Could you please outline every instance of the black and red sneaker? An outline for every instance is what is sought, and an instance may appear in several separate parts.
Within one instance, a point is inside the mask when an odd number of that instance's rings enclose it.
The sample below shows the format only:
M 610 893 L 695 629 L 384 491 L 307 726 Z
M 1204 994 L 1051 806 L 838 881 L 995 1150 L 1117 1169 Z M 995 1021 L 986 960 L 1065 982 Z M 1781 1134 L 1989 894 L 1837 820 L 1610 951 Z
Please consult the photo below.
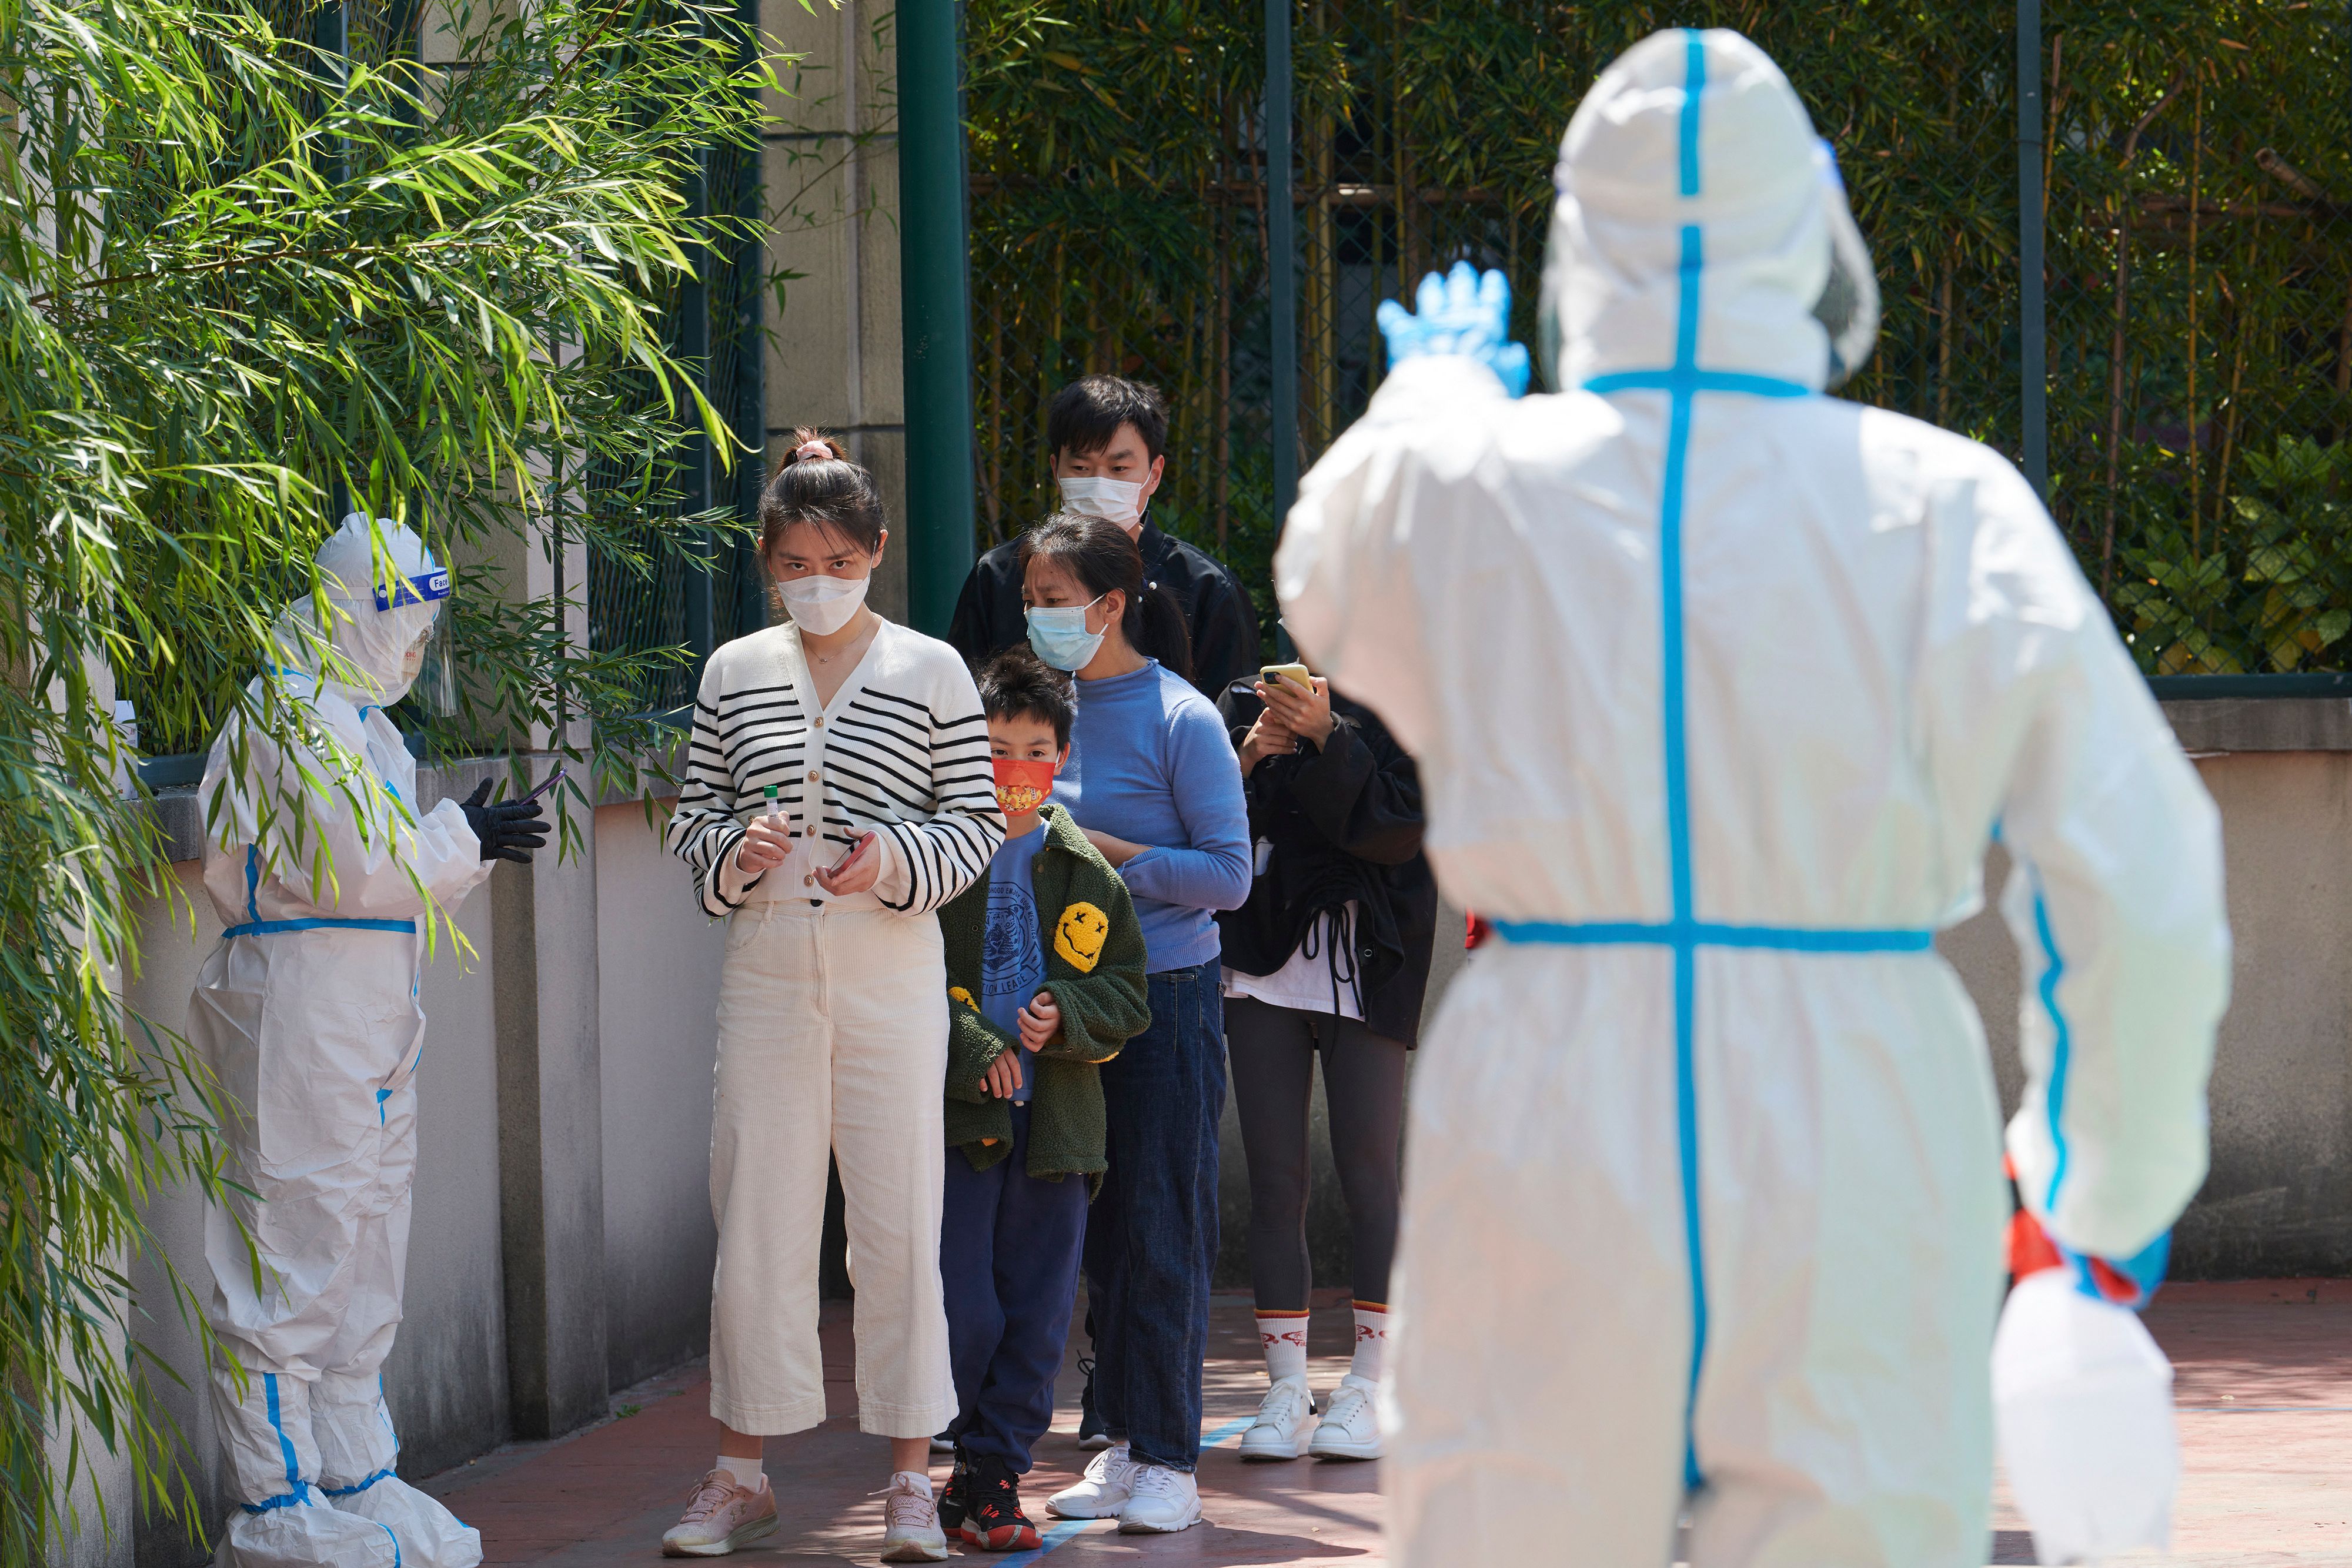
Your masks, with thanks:
M 957 1537 L 968 1508 L 968 1492 L 971 1471 L 970 1461 L 959 1447 L 955 1451 L 951 1474 L 939 1499 L 938 1516 L 941 1531 L 950 1537 Z
M 987 1456 L 974 1462 L 968 1472 L 958 1536 L 967 1545 L 982 1551 L 1000 1552 L 1038 1549 L 1041 1544 L 1040 1532 L 1021 1510 L 1017 1478 L 1003 1459 Z

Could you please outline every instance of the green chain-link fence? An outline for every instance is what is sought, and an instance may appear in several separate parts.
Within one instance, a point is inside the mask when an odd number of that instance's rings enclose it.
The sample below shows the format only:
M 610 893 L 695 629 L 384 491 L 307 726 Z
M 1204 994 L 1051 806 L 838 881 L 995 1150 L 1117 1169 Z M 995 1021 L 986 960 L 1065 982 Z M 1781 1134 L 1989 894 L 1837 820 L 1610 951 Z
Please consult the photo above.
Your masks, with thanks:
M 1072 375 L 1108 369 L 1160 383 L 1174 414 L 1163 524 L 1224 555 L 1265 604 L 1276 513 L 1273 431 L 1294 427 L 1302 467 L 1360 412 L 1385 368 L 1371 312 L 1430 269 L 1463 257 L 1507 271 L 1530 340 L 1558 136 L 1600 68 L 1634 40 L 1667 25 L 1737 26 L 1780 61 L 1835 149 L 1879 270 L 1886 313 L 1877 356 L 1843 393 L 1975 434 L 2046 476 L 2052 508 L 2150 674 L 2345 669 L 2352 651 L 2352 542 L 2344 443 L 2352 392 L 2352 16 L 2337 0 L 2104 0 L 2004 6 L 1563 4 L 1557 0 L 1292 0 L 1288 6 L 1292 153 L 1286 179 L 1265 160 L 1267 30 L 1285 12 L 1186 0 L 973 0 L 970 26 L 975 382 L 982 544 L 1014 534 L 1050 503 L 1041 434 L 1043 399 Z M 1295 215 L 1291 301 L 1271 288 L 1267 203 L 1286 187 Z M 1297 344 L 1297 401 L 1286 408 L 1271 372 L 1277 333 Z M 2047 246 L 2041 289 L 2021 266 L 2038 215 Z M 2027 395 L 2032 355 L 2047 365 L 2046 401 Z

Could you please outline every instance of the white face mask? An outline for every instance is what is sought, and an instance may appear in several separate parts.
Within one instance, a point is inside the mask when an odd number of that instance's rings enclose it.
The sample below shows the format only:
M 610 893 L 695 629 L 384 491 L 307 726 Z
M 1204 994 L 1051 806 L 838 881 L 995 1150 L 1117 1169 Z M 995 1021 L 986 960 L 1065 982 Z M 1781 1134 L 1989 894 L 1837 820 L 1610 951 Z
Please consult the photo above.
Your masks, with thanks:
M 1141 516 L 1144 484 L 1101 477 L 1063 477 L 1057 480 L 1065 509 L 1076 514 L 1097 517 L 1126 527 L 1135 524 Z
M 804 632 L 820 636 L 830 634 L 848 623 L 865 600 L 871 580 L 870 575 L 857 578 L 813 575 L 781 581 L 776 590 L 791 620 Z

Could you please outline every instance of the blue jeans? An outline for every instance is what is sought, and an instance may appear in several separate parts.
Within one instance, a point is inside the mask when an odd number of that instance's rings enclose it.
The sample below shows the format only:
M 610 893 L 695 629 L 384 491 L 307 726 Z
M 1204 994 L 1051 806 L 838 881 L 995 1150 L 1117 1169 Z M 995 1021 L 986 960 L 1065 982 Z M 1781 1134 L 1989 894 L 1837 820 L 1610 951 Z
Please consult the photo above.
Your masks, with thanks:
M 975 1171 L 961 1148 L 947 1152 L 940 1258 L 953 1376 L 961 1413 L 950 1429 L 967 1456 L 1001 1458 L 1016 1476 L 1028 1473 L 1033 1446 L 1051 1426 L 1055 1378 L 1063 1361 L 1088 1209 L 1089 1179 L 1082 1174 L 1034 1179 L 1026 1173 L 1031 1107 L 1018 1103 L 1011 1107 L 1013 1129 L 1010 1154 L 983 1171 Z
M 1219 962 L 1148 976 L 1151 1025 L 1101 1070 L 1108 1133 L 1108 1172 L 1089 1216 L 1084 1256 L 1095 1336 L 1097 1407 L 1111 1437 L 1129 1441 L 1136 1458 L 1185 1471 L 1194 1469 L 1199 1451 L 1211 1275 L 1218 1249 L 1218 1132 L 1226 1090 Z

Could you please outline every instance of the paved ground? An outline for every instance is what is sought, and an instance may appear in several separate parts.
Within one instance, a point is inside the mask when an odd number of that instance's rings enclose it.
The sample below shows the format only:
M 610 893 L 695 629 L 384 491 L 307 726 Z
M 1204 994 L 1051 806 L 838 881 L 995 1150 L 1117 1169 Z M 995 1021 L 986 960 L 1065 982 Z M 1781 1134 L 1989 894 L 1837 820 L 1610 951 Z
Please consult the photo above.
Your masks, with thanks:
M 2131 1561 L 2214 1568 L 2352 1566 L 2352 1281 L 2171 1286 L 2150 1314 L 2151 1326 L 2175 1361 L 2186 1473 L 2172 1555 Z M 645 1384 L 615 1398 L 616 1419 L 553 1444 L 516 1445 L 435 1479 L 428 1486 L 484 1533 L 487 1563 L 567 1568 L 658 1561 L 658 1540 L 716 1449 L 700 1367 Z M 1203 1568 L 1209 1564 L 1380 1563 L 1377 1466 L 1330 1462 L 1244 1467 L 1231 1450 L 1264 1385 L 1245 1301 L 1220 1298 L 1207 1376 L 1206 1423 L 1222 1449 L 1203 1456 L 1201 1473 L 1209 1523 L 1175 1538 L 1119 1537 L 1101 1523 L 1047 1538 L 1052 1568 Z M 873 1563 L 887 1448 L 854 1429 L 847 1312 L 829 1310 L 824 1326 L 831 1419 L 814 1431 L 769 1441 L 767 1465 L 778 1486 L 785 1529 L 741 1557 L 751 1563 Z M 1074 1441 L 1077 1374 L 1066 1367 L 1055 1431 L 1044 1441 L 1027 1495 L 1038 1502 L 1083 1466 Z M 1315 1386 L 1328 1390 L 1344 1369 L 1350 1327 L 1343 1301 L 1318 1301 L 1310 1346 Z M 2004 1496 L 1997 1500 L 1994 1563 L 2032 1563 L 2031 1541 Z M 1024 1553 L 994 1559 L 1007 1568 L 1036 1561 Z

